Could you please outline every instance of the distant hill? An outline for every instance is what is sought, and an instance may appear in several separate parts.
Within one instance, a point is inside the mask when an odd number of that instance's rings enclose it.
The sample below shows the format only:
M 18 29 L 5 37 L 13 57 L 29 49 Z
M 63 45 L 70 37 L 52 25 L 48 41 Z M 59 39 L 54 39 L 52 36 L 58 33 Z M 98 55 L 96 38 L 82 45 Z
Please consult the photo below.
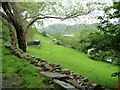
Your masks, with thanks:
M 88 28 L 93 29 L 97 28 L 96 27 L 96 24 L 85 24 L 87 25 L 82 24 L 70 25 L 67 26 L 66 24 L 55 24 L 53 25 L 49 25 L 51 26 L 41 28 L 37 28 L 39 32 L 41 32 L 45 31 L 49 34 L 51 34 L 51 35 L 56 33 L 59 32 L 60 32 L 65 35 L 66 34 L 71 34 L 75 33 L 80 32 L 80 30 Z

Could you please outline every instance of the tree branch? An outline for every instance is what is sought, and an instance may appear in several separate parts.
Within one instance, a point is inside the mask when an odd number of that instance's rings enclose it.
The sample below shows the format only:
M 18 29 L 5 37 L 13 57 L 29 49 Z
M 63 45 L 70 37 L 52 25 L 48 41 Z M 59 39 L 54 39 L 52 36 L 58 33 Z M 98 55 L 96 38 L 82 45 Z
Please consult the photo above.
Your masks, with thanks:
M 89 14 L 91 11 L 88 12 L 83 14 L 81 14 L 77 12 L 68 16 L 64 17 L 52 16 L 42 16 L 44 17 L 40 16 L 42 17 L 37 17 L 32 20 L 28 25 L 27 28 L 29 28 L 33 23 L 39 19 L 42 19 L 51 18 L 64 20 L 69 18 L 73 18 L 83 15 Z M 93 10 L 92 9 L 92 11 L 93 11 Z
M 36 20 L 41 19 L 50 18 L 61 19 L 65 19 L 65 18 L 54 16 L 44 16 L 42 17 L 38 17 L 34 19 L 28 24 L 27 28 L 29 28 Z
M 11 23 L 9 18 L 2 12 L 0 10 L 0 16 L 3 20 L 4 19 L 10 23 Z

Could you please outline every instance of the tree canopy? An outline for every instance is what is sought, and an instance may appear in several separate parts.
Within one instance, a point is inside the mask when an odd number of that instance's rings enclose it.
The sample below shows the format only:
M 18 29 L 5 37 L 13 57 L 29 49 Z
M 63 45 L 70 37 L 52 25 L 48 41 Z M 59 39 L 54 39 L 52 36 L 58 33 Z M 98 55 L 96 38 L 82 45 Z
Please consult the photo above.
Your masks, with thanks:
M 30 26 L 35 22 L 42 24 L 42 20 L 46 18 L 52 18 L 59 19 L 63 20 L 76 17 L 78 16 L 85 15 L 89 13 L 95 9 L 96 8 L 95 5 L 97 3 L 93 2 L 90 2 L 82 4 L 82 3 L 78 1 L 74 3 L 70 3 L 73 1 L 69 0 L 69 2 L 62 2 L 58 0 L 53 0 L 55 1 L 49 1 L 31 2 L 2 2 L 2 8 L 0 12 L 1 13 L 0 16 L 2 20 L 8 23 L 14 28 L 11 32 L 14 30 L 16 32 L 17 36 L 18 44 L 19 48 L 26 52 L 26 34 L 28 31 Z M 15 36 L 14 34 L 13 36 Z

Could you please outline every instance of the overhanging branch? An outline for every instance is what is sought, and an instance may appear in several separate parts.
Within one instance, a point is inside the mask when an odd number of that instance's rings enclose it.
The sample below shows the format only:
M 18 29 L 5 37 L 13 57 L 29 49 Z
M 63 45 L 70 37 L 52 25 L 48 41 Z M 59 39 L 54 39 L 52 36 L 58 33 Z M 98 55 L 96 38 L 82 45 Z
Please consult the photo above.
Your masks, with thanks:
M 66 19 L 73 18 L 80 16 L 89 14 L 91 11 L 94 11 L 92 10 L 89 11 L 89 12 L 82 14 L 77 12 L 72 14 L 65 17 L 52 16 L 45 16 L 37 17 L 32 20 L 31 21 L 28 25 L 27 28 L 29 28 L 33 23 L 39 19 L 42 19 L 51 18 L 64 20 Z
M 65 18 L 53 16 L 45 16 L 43 17 L 38 17 L 34 19 L 28 24 L 27 28 L 29 28 L 36 20 L 41 19 L 50 18 L 61 19 L 65 19 Z

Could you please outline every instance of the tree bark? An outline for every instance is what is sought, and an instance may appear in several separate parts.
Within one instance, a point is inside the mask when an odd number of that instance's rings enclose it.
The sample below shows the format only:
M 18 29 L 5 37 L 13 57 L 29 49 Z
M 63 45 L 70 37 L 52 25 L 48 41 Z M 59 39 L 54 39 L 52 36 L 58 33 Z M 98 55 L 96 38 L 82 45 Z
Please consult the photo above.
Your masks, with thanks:
M 25 53 L 26 51 L 26 40 L 24 31 L 22 26 L 17 24 L 15 25 L 16 31 L 18 42 L 19 48 L 23 50 Z

